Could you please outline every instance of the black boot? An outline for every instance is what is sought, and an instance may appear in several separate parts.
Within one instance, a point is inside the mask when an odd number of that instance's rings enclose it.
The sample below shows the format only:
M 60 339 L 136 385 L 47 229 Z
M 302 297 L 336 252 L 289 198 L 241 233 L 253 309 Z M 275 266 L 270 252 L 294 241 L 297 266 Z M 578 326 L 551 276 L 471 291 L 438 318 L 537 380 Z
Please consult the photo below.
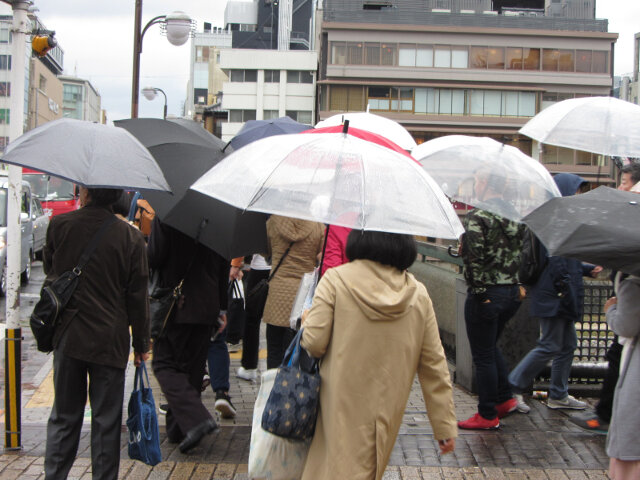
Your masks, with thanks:
M 201 423 L 189 430 L 180 444 L 179 449 L 181 453 L 186 453 L 198 445 L 204 436 L 213 432 L 219 428 L 214 419 L 210 419 Z

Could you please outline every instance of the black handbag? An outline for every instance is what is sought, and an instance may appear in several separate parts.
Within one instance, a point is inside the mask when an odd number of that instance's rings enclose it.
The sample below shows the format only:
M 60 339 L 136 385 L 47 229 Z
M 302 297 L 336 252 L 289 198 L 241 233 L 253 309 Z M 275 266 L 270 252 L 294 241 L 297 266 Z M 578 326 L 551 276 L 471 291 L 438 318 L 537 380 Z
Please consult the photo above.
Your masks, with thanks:
M 53 350 L 53 339 L 59 318 L 73 294 L 76 288 L 83 269 L 108 227 L 118 219 L 114 215 L 106 219 L 85 248 L 76 266 L 72 270 L 64 272 L 52 282 L 41 289 L 40 299 L 36 304 L 30 318 L 30 326 L 37 344 L 37 349 L 42 352 L 48 353 Z
M 280 259 L 276 267 L 271 273 L 268 278 L 262 279 L 248 292 L 246 296 L 247 300 L 252 302 L 252 304 L 261 305 L 265 304 L 269 289 L 269 284 L 270 280 L 274 277 L 286 256 L 287 256 L 294 242 L 292 241 Z
M 245 323 L 245 301 L 242 280 L 235 279 L 229 282 L 228 291 L 227 322 L 227 343 L 236 344 L 243 339 Z
M 272 389 L 264 408 L 261 425 L 264 430 L 278 436 L 294 440 L 305 440 L 313 436 L 318 412 L 320 385 L 320 375 L 318 369 L 318 361 L 309 356 L 300 345 L 303 328 L 296 335 L 286 351 L 283 361 L 277 372 Z

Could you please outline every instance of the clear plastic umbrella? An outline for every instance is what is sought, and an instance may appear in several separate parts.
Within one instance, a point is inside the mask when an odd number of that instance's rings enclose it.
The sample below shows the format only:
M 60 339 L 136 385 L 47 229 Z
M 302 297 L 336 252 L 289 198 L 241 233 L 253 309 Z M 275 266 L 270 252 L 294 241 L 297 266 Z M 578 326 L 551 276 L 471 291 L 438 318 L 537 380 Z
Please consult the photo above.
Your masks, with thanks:
M 519 221 L 528 213 L 552 198 L 561 196 L 550 174 L 544 166 L 515 147 L 505 145 L 487 137 L 474 137 L 459 135 L 452 135 L 437 138 L 419 145 L 412 150 L 412 155 L 434 179 L 450 199 L 487 210 L 515 221 Z M 493 182 L 499 188 L 503 188 L 503 202 L 485 201 L 476 197 L 474 190 L 474 177 L 477 172 L 482 172 L 491 176 Z
M 343 124 L 345 120 L 349 120 L 351 127 L 372 132 L 387 138 L 404 149 L 409 150 L 416 146 L 416 142 L 408 131 L 402 125 L 395 121 L 384 117 L 367 112 L 353 112 L 334 115 L 316 124 L 314 128 L 320 128 L 339 125 Z
M 269 137 L 252 143 L 235 152 L 221 161 L 192 185 L 192 189 L 244 209 L 304 219 L 351 228 L 457 239 L 462 234 L 463 228 L 450 202 L 430 176 L 411 158 L 374 143 L 343 133 L 302 133 Z
M 640 106 L 611 97 L 588 97 L 561 101 L 541 111 L 521 128 L 519 132 L 542 143 L 605 155 L 628 157 L 640 157 Z

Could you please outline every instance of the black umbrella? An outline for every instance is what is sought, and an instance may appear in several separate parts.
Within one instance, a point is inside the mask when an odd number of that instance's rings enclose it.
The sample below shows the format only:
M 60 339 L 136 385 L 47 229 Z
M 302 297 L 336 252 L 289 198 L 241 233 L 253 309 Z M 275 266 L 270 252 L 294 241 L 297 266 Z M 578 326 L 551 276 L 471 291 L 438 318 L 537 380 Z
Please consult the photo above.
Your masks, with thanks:
M 522 219 L 531 228 L 547 248 L 551 255 L 570 257 L 627 273 L 640 275 L 640 204 L 640 194 L 625 192 L 602 186 L 585 194 L 556 198 L 550 200 Z
M 185 120 L 178 122 L 149 118 L 120 120 L 113 123 L 117 126 L 126 129 L 138 139 L 153 155 L 172 189 L 173 195 L 150 191 L 142 190 L 144 198 L 150 203 L 161 220 L 165 223 L 194 238 L 203 219 L 207 224 L 200 236 L 200 242 L 227 258 L 242 256 L 267 251 L 266 224 L 267 215 L 254 212 L 247 212 L 188 189 L 196 180 L 224 157 L 223 149 L 225 145 L 221 140 L 205 130 L 196 122 Z

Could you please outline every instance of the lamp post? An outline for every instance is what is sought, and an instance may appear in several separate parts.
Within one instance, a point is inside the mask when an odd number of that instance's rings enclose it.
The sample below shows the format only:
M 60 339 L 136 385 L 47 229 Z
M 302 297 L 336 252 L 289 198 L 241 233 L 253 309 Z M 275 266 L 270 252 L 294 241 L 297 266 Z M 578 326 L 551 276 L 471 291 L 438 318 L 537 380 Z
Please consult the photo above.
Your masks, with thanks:
M 147 100 L 151 101 L 156 98 L 158 91 L 164 95 L 164 102 L 163 119 L 167 120 L 166 119 L 167 115 L 167 98 L 166 94 L 162 89 L 154 87 L 146 86 L 141 91 L 143 95 Z
M 185 44 L 195 28 L 194 21 L 187 15 L 183 12 L 176 11 L 168 15 L 162 15 L 154 17 L 141 29 L 142 5 L 142 0 L 136 0 L 135 11 L 134 46 L 133 63 L 132 86 L 131 118 L 137 118 L 138 114 L 138 101 L 140 69 L 140 56 L 142 49 L 143 37 L 147 30 L 153 25 L 160 24 L 162 33 L 166 34 L 168 41 L 172 44 L 178 46 Z

